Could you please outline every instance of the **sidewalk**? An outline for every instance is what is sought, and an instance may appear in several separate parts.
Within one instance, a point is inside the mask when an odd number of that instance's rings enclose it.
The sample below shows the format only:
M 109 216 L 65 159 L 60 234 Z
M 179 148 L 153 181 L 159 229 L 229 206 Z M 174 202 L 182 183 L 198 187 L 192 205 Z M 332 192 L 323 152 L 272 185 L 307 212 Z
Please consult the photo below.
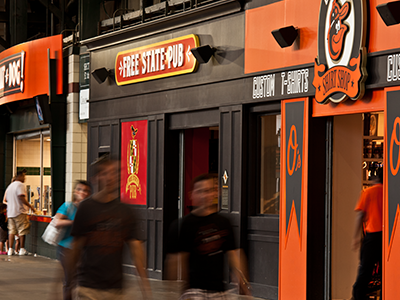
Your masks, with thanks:
M 14 256 L 0 255 L 0 300 L 17 300 L 21 299 L 38 300 L 51 300 L 62 299 L 61 267 L 58 261 L 49 259 L 43 257 L 25 256 Z M 177 300 L 179 297 L 180 283 L 171 281 L 150 280 L 154 300 Z M 139 285 L 135 276 L 129 275 L 125 275 L 125 287 L 126 299 L 142 299 Z M 247 297 L 239 297 L 238 299 L 244 300 Z

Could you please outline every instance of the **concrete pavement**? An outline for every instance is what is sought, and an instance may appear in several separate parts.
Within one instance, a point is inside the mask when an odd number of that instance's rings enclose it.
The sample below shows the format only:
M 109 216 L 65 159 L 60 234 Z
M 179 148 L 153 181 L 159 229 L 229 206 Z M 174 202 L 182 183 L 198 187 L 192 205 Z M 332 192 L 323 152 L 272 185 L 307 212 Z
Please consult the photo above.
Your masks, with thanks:
M 26 256 L 14 256 L 0 255 L 0 300 L 17 300 L 21 299 L 36 300 L 51 300 L 62 299 L 62 286 L 61 282 L 62 274 L 62 270 L 58 261 L 42 257 L 36 257 L 32 255 Z M 154 300 L 177 300 L 179 297 L 180 285 L 181 283 L 173 281 L 150 280 Z M 135 276 L 131 275 L 125 275 L 125 299 L 142 299 L 139 285 Z M 241 296 L 240 300 L 249 299 Z

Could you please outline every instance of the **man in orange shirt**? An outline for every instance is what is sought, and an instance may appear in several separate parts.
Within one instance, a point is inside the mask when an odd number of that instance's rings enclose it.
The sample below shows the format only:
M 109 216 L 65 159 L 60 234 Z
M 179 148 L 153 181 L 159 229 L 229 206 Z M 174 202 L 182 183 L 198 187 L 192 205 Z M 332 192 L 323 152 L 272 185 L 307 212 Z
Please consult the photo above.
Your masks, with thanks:
M 382 265 L 382 216 L 383 194 L 383 172 L 381 168 L 377 172 L 377 184 L 369 188 L 362 192 L 360 199 L 355 209 L 357 213 L 352 247 L 354 251 L 360 248 L 362 232 L 364 223 L 365 232 L 365 236 L 362 242 L 360 254 L 360 261 L 357 278 L 355 283 L 353 286 L 353 294 L 354 300 L 365 300 L 367 296 L 368 285 L 371 279 L 374 267 L 376 263 L 379 263 L 379 269 Z

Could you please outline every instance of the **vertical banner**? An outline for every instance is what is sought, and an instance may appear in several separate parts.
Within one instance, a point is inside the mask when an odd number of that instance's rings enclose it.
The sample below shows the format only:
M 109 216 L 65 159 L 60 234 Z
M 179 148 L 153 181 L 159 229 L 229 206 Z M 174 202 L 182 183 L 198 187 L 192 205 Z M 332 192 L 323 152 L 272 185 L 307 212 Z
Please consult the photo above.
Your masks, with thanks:
M 400 113 L 400 91 L 396 88 L 387 89 L 386 98 L 386 122 L 384 147 L 386 146 L 384 168 L 385 172 L 384 183 L 385 188 L 383 210 L 384 208 L 383 225 L 383 279 L 382 283 L 383 293 L 383 298 L 387 300 L 399 299 L 400 291 L 400 285 L 397 283 L 400 276 L 400 243 L 399 218 L 400 211 L 399 207 L 400 203 Z
M 121 123 L 121 177 L 120 192 L 121 202 L 137 205 L 147 205 L 147 139 L 148 125 L 147 120 L 126 122 Z
M 80 55 L 79 66 L 79 121 L 87 121 L 89 118 L 89 101 L 88 103 L 89 97 L 90 75 L 90 54 L 87 53 Z
M 307 171 L 308 139 L 308 98 L 282 101 L 282 125 L 281 186 L 281 196 L 279 258 L 279 299 L 283 300 L 292 299 L 301 300 L 306 298 L 306 286 L 307 246 L 306 242 L 307 232 Z

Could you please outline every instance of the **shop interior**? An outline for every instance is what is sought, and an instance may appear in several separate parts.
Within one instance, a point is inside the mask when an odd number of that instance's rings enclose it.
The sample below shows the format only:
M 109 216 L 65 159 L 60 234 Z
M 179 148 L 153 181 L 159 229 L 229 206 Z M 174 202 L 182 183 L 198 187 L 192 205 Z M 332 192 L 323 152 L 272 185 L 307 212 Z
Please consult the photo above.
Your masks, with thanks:
M 208 127 L 189 129 L 183 130 L 184 140 L 184 200 L 184 210 L 183 215 L 187 215 L 193 208 L 189 194 L 190 190 L 190 184 L 195 177 L 204 173 L 211 173 L 218 174 L 218 160 L 219 128 L 217 127 Z
M 27 199 L 35 208 L 38 215 L 52 215 L 52 201 L 51 178 L 51 150 L 50 130 L 40 131 L 18 135 L 15 136 L 14 141 L 14 168 L 15 172 L 25 169 L 27 171 L 25 183 L 27 195 Z
M 351 299 L 353 285 L 356 279 L 359 260 L 359 252 L 351 249 L 356 214 L 354 210 L 362 190 L 373 184 L 377 170 L 383 166 L 384 112 L 377 113 L 355 114 L 351 115 L 335 116 L 333 122 L 332 191 L 331 226 L 331 299 Z
M 281 127 L 281 114 L 272 114 L 270 115 L 265 115 L 260 117 L 261 129 L 260 147 L 261 151 L 260 156 L 260 200 L 258 214 L 262 214 L 279 215 L 280 187 L 280 159 Z

